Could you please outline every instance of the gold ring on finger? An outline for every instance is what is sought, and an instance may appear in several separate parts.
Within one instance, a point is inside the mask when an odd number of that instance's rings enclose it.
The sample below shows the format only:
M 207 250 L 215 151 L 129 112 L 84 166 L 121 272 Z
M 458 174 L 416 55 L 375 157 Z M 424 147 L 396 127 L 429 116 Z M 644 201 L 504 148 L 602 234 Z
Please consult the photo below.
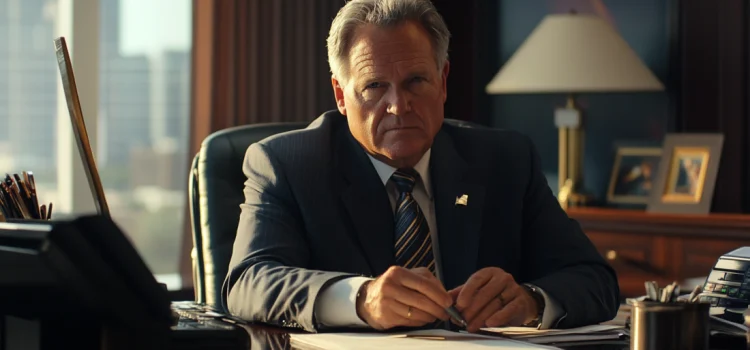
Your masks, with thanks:
M 407 318 L 411 318 L 412 314 L 412 308 L 413 307 L 409 306 L 407 314 Z

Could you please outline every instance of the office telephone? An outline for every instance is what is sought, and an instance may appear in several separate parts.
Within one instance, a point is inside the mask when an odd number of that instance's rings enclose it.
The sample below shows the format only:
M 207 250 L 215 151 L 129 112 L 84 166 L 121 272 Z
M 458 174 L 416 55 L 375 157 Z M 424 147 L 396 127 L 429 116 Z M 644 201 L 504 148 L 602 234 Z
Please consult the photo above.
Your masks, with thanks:
M 743 313 L 747 310 L 750 303 L 750 247 L 741 247 L 723 255 L 718 259 L 714 267 L 705 280 L 699 300 L 711 304 L 711 314 L 736 323 L 744 323 Z

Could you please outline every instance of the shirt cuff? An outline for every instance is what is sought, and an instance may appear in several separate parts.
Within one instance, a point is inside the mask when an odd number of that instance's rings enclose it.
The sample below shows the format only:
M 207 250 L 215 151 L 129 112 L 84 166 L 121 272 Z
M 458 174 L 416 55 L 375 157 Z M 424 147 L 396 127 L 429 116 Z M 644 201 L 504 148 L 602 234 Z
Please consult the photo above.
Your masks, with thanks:
M 541 322 L 540 329 L 549 329 L 556 328 L 560 321 L 565 318 L 567 314 L 556 300 L 547 293 L 542 289 L 535 285 L 535 289 L 541 293 L 545 301 L 545 306 L 542 317 Z
M 321 325 L 328 327 L 368 327 L 368 324 L 363 321 L 357 314 L 356 309 L 356 303 L 357 295 L 361 286 L 372 278 L 362 277 L 352 277 L 336 281 L 319 293 L 314 309 L 314 313 L 317 320 Z

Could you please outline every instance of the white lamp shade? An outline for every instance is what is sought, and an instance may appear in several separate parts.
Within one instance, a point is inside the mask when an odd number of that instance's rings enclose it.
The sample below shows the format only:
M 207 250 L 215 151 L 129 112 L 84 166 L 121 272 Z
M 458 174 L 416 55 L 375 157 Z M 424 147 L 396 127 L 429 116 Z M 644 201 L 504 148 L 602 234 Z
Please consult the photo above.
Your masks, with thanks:
M 486 91 L 493 94 L 514 93 L 569 93 L 592 92 L 627 92 L 664 90 L 662 84 L 609 23 L 597 16 L 581 14 L 550 14 L 542 21 L 486 87 Z

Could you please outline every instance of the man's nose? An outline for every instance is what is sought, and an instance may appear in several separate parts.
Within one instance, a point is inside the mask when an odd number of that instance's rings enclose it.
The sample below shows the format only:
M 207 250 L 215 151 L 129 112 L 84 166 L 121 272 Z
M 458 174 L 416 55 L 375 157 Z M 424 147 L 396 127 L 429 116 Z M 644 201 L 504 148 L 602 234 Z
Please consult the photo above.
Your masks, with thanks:
M 396 87 L 390 89 L 387 95 L 387 102 L 388 104 L 387 113 L 399 116 L 411 111 L 411 96 L 409 92 L 403 89 Z

